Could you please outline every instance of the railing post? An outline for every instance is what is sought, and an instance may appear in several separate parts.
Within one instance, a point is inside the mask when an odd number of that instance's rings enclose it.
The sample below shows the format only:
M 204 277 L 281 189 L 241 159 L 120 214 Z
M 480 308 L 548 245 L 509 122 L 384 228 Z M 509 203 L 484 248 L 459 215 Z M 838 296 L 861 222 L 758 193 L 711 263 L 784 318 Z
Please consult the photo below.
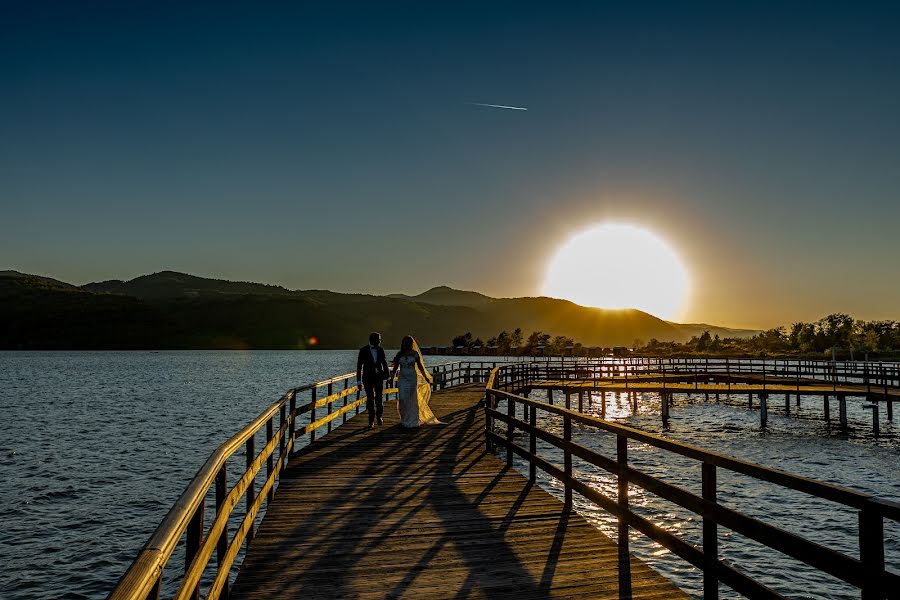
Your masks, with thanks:
M 266 437 L 267 445 L 270 443 L 274 435 L 274 416 L 268 419 L 266 425 Z M 266 466 L 267 480 L 271 477 L 274 470 L 274 451 L 268 455 L 266 462 Z M 275 487 L 272 485 L 268 493 L 268 502 L 271 502 L 274 498 Z
M 205 500 L 201 500 L 190 521 L 187 527 L 187 536 L 185 550 L 185 574 L 197 554 L 203 539 L 204 515 Z M 195 600 L 199 600 L 199 582 L 191 592 L 191 597 Z
M 882 599 L 885 591 L 881 585 L 882 576 L 885 567 L 883 520 L 876 506 L 867 500 L 859 514 L 859 530 L 860 560 L 863 564 L 865 575 L 861 596 L 862 600 Z
M 286 407 L 283 403 L 280 408 L 279 415 L 280 419 L 279 424 L 279 431 L 281 435 L 279 443 L 279 457 L 283 457 L 283 462 L 285 465 L 288 457 L 284 457 L 286 442 L 286 438 L 284 429 L 286 420 Z
M 529 418 L 528 422 L 532 429 L 530 433 L 529 450 L 533 458 L 536 454 L 536 437 L 535 433 L 536 423 L 536 407 L 530 405 L 529 410 Z M 532 458 L 529 465 L 529 479 L 532 483 L 536 482 L 536 465 L 534 459 Z
M 489 453 L 493 453 L 494 449 L 494 444 L 490 435 L 493 431 L 493 416 L 488 412 L 494 409 L 493 403 L 494 401 L 492 392 L 488 388 L 485 395 L 485 433 L 486 451 Z
M 255 459 L 255 433 L 246 440 L 246 466 L 249 470 Z M 255 485 L 255 475 L 249 482 L 246 493 L 246 512 L 250 512 L 256 496 Z M 248 544 L 255 537 L 255 532 L 254 523 L 251 523 L 246 537 Z
M 333 383 L 327 384 L 326 397 L 330 398 L 332 395 L 333 387 Z M 328 416 L 332 413 L 332 406 L 333 402 L 329 400 L 326 407 L 326 412 Z M 332 421 L 327 422 L 327 431 L 329 434 L 332 430 Z
M 311 391 L 310 418 L 310 423 L 313 423 L 316 419 L 317 387 L 314 386 Z M 310 439 L 310 443 L 314 442 L 316 438 L 316 430 L 312 429 L 309 433 Z
M 718 560 L 718 542 L 716 521 L 707 514 L 703 514 L 702 528 L 704 567 L 704 600 L 717 600 L 719 596 L 718 582 L 713 569 Z M 702 462 L 702 498 L 708 502 L 716 503 L 716 468 L 714 464 Z
M 627 437 L 621 434 L 617 434 L 617 452 L 618 474 L 618 496 L 617 498 L 619 507 L 622 512 L 618 520 L 618 543 L 621 548 L 627 550 L 629 542 L 629 528 L 624 515 L 628 510 L 628 488 L 627 465 Z
M 226 465 L 223 464 L 216 477 L 216 497 L 215 504 L 217 517 L 222 509 L 223 504 L 227 495 L 227 482 Z M 217 563 L 220 569 L 228 548 L 228 527 L 226 522 L 216 544 L 216 553 Z M 227 576 L 224 581 L 221 597 L 228 598 L 229 594 L 229 581 Z
M 566 443 L 566 447 L 564 451 L 564 471 L 565 475 L 564 488 L 565 492 L 564 501 L 564 508 L 571 511 L 572 505 L 572 489 L 571 485 L 572 471 L 572 455 L 568 445 L 571 443 L 571 418 L 567 413 L 563 417 L 564 423 L 564 439 Z
M 514 428 L 512 423 L 510 420 L 507 424 L 507 454 L 506 461 L 508 467 L 512 467 L 513 461 L 513 452 L 512 448 L 514 433 Z M 515 417 L 515 402 L 509 397 L 506 398 L 507 404 L 507 415 L 510 419 Z
M 346 392 L 349 387 L 349 378 L 344 379 L 344 389 L 343 404 L 344 409 L 348 404 L 348 395 Z M 347 417 L 347 412 L 345 411 L 342 416 L 342 423 L 346 423 Z
M 296 392 L 290 392 L 289 411 L 290 424 L 289 429 L 289 435 L 291 440 L 293 440 L 295 436 L 296 408 Z

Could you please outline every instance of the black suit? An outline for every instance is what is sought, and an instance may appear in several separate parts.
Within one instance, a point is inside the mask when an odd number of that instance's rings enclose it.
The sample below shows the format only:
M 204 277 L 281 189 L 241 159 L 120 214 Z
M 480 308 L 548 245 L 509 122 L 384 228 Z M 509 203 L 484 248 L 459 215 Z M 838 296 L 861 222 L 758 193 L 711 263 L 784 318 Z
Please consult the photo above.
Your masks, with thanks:
M 370 423 L 374 421 L 376 417 L 380 418 L 383 413 L 383 381 L 389 377 L 389 372 L 384 350 L 381 346 L 377 346 L 377 359 L 373 359 L 370 346 L 366 345 L 359 350 L 357 369 L 357 379 L 362 381 L 367 398 L 367 407 Z

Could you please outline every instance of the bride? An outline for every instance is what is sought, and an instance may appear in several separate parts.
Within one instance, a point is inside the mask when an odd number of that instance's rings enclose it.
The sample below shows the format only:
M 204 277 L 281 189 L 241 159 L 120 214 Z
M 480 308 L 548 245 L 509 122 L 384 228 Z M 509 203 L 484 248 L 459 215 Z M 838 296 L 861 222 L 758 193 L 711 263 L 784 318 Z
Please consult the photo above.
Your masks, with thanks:
M 398 405 L 400 416 L 401 426 L 407 428 L 414 428 L 426 424 L 435 425 L 441 423 L 434 415 L 429 407 L 431 395 L 432 380 L 423 364 L 418 344 L 412 336 L 405 336 L 402 340 L 400 350 L 393 360 L 393 366 L 392 379 L 400 370 L 400 376 L 397 380 L 398 392 Z

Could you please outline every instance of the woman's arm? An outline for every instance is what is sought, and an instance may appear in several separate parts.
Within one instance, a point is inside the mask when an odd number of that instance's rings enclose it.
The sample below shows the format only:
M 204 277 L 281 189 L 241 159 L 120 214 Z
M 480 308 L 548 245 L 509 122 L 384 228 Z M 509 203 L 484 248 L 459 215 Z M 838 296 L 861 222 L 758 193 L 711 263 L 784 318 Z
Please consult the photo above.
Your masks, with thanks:
M 422 360 L 420 355 L 416 352 L 416 360 L 417 364 L 424 376 L 426 380 L 429 384 L 433 383 L 433 379 L 425 367 Z

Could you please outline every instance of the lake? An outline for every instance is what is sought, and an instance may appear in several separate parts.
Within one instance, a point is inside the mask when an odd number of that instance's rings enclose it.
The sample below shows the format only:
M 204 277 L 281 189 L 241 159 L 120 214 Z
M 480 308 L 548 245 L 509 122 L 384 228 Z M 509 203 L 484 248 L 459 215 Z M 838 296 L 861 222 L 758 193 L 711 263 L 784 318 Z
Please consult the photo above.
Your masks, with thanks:
M 210 452 L 289 388 L 354 370 L 356 350 L 348 351 L 258 351 L 78 352 L 0 352 L 0 406 L 5 417 L 0 424 L 0 523 L 0 597 L 17 599 L 98 598 L 108 593 Z M 865 434 L 865 415 L 851 413 L 851 420 L 858 418 L 858 433 L 841 436 L 819 421 L 771 416 L 767 431 L 759 431 L 757 414 L 737 406 L 696 402 L 673 408 L 671 426 L 662 432 L 658 417 L 658 398 L 647 397 L 637 415 L 613 404 L 606 416 L 723 453 L 899 500 L 900 484 L 896 469 L 900 451 L 895 424 L 883 423 L 884 435 L 878 438 Z M 810 536 L 827 535 L 852 550 L 854 524 L 845 517 L 826 514 L 803 498 L 785 499 L 775 491 L 758 489 L 745 482 L 723 482 L 723 496 L 753 500 L 741 508 L 752 514 L 777 513 L 785 526 Z M 722 536 L 723 555 L 754 572 L 778 578 L 789 575 L 798 583 L 790 588 L 796 596 L 849 597 L 844 589 L 796 570 L 794 564 Z M 697 592 L 698 573 L 660 549 L 635 537 L 633 550 L 690 592 Z M 662 462 L 661 455 L 635 453 L 635 460 L 690 487 L 699 479 L 686 463 Z M 698 526 L 670 507 L 664 507 L 658 522 L 690 538 Z M 582 503 L 579 508 L 602 529 L 615 537 L 615 525 L 608 515 Z M 604 435 L 578 429 L 579 443 L 605 449 L 610 442 Z M 899 550 L 895 534 L 886 546 L 888 561 L 896 571 Z M 616 485 L 605 474 L 584 472 L 601 489 Z M 815 528 L 799 508 L 818 514 L 824 527 Z M 652 511 L 659 508 L 652 499 L 639 496 L 634 501 Z M 432 363 L 447 362 L 447 357 L 430 357 Z M 554 492 L 554 483 L 546 480 L 541 483 Z

